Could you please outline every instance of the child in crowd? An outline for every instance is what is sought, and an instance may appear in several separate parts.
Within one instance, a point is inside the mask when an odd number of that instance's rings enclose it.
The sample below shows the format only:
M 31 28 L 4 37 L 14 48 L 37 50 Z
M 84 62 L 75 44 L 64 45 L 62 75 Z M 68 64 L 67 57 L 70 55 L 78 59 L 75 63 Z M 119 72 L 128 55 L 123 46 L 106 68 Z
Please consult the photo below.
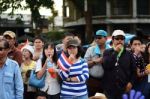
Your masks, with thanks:
M 23 64 L 22 62 L 20 69 L 21 67 L 21 72 L 24 84 L 24 99 L 34 99 L 35 97 L 35 90 L 36 92 L 35 88 L 34 88 L 30 86 L 29 86 L 28 82 L 29 80 L 30 72 L 34 67 L 35 69 L 36 63 L 36 62 L 32 60 L 34 50 L 32 46 L 28 45 L 27 45 L 22 48 L 22 52 Z

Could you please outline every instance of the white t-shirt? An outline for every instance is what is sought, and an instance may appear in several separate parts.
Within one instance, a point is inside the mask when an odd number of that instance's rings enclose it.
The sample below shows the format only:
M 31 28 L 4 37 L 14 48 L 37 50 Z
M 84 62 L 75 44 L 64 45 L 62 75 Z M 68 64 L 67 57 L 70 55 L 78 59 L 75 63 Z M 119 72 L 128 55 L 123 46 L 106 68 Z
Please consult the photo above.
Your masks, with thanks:
M 50 95 L 55 95 L 59 93 L 60 93 L 60 85 L 57 79 L 58 78 L 52 78 L 48 71 L 46 69 L 46 73 L 45 86 L 39 90 L 46 92 L 47 90 L 47 94 Z M 42 68 L 42 64 L 41 60 L 37 60 L 37 63 L 35 71 L 37 72 L 41 70 Z M 56 66 L 57 65 L 55 65 L 51 68 L 55 68 L 53 69 L 57 71 Z

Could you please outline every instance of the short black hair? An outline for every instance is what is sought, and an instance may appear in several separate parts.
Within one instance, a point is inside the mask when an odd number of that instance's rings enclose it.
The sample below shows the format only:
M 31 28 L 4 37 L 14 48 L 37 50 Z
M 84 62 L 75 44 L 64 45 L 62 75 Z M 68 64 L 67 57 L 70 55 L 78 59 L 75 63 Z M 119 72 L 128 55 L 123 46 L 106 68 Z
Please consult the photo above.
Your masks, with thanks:
M 45 42 L 44 38 L 40 35 L 38 35 L 34 38 L 34 42 L 36 39 L 39 39 L 43 42 Z
M 132 45 L 135 40 L 137 40 L 141 42 L 142 43 L 143 43 L 141 39 L 139 37 L 135 36 L 130 40 L 130 45 Z
M 75 35 L 73 33 L 68 32 L 64 33 L 63 38 L 63 39 L 67 36 L 73 36 L 74 38 Z

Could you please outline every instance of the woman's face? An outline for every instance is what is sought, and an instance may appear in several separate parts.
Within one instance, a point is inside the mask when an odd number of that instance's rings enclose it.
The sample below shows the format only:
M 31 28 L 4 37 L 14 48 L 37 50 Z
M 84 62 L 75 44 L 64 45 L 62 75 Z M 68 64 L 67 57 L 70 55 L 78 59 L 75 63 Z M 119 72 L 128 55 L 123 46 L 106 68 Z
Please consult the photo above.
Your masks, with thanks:
M 23 49 L 22 53 L 23 59 L 26 58 L 24 59 L 29 58 L 31 57 L 31 52 L 30 54 L 29 50 L 25 49 Z
M 78 52 L 78 48 L 76 46 L 72 46 L 72 45 L 68 47 L 67 48 L 69 55 L 74 54 L 72 55 L 76 56 Z
M 45 52 L 46 57 L 53 57 L 54 53 L 54 48 L 53 48 L 49 45 L 47 49 L 44 50 Z

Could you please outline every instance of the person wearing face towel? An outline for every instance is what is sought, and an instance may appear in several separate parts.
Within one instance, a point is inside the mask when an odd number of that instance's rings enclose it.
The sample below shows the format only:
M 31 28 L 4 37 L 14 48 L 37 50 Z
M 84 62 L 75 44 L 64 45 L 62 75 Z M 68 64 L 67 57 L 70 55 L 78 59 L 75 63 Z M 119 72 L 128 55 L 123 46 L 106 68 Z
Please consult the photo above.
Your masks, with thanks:
M 109 48 L 110 47 L 106 45 L 107 36 L 107 32 L 101 29 L 99 30 L 97 30 L 94 37 L 95 45 L 92 46 L 88 48 L 84 56 L 84 59 L 87 61 L 89 70 L 89 76 L 90 74 L 88 81 L 87 80 L 88 90 L 88 95 L 89 97 L 93 96 L 98 92 L 102 93 L 103 92 L 102 83 L 102 79 L 104 72 L 104 70 L 102 66 L 102 59 L 103 53 L 105 49 Z
M 81 48 L 80 41 L 76 38 L 74 38 L 67 41 L 66 45 L 68 56 L 66 56 L 63 52 L 60 56 L 57 63 L 59 67 L 59 74 L 62 80 L 61 91 L 60 99 L 88 99 L 88 94 L 87 89 L 86 82 L 89 77 L 88 65 L 87 64 L 81 57 Z
M 103 58 L 103 67 L 105 72 L 104 73 L 103 80 L 104 92 L 107 98 L 110 99 L 121 99 L 123 93 L 128 92 L 131 90 L 135 80 L 136 76 L 136 67 L 135 63 L 134 58 L 130 52 L 126 50 L 124 46 L 125 38 L 125 34 L 123 30 L 114 30 L 114 32 L 112 34 L 112 39 L 113 47 L 104 51 Z

